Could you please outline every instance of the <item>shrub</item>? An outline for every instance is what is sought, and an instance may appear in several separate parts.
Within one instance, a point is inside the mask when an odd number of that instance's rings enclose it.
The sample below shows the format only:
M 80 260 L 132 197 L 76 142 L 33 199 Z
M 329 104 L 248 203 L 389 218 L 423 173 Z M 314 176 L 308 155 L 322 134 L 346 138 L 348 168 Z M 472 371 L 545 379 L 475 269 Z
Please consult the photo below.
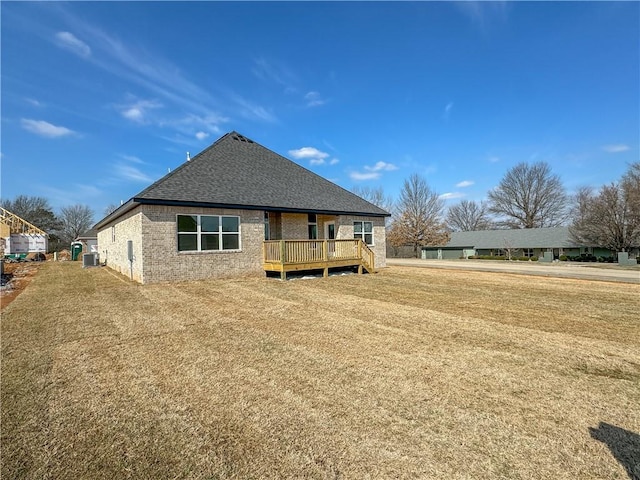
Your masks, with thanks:
M 489 260 L 506 260 L 506 257 L 504 256 L 481 255 L 473 255 L 475 256 L 471 256 L 467 257 L 470 259 Z
M 567 261 L 568 259 L 569 258 L 565 255 L 560 255 L 559 260 L 562 261 Z

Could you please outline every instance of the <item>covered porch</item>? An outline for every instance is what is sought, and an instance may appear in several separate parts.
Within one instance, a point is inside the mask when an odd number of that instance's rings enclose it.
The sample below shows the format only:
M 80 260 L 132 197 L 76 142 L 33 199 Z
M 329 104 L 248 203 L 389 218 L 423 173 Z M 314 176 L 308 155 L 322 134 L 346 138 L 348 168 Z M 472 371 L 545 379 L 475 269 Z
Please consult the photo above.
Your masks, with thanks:
M 287 272 L 307 270 L 323 270 L 323 275 L 327 277 L 330 268 L 353 266 L 358 267 L 358 273 L 363 273 L 363 269 L 370 273 L 374 273 L 374 252 L 360 239 L 326 239 L 322 240 L 272 240 L 263 242 L 263 262 L 264 270 L 268 272 L 280 272 L 282 280 L 286 280 Z

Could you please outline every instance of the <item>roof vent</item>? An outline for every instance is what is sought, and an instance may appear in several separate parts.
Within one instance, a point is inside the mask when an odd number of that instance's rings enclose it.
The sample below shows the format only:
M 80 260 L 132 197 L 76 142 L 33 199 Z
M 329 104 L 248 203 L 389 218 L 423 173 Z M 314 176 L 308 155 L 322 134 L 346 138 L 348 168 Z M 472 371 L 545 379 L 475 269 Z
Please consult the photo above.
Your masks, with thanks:
M 237 134 L 232 137 L 234 140 L 243 142 L 248 143 L 254 143 L 254 142 L 239 134 Z

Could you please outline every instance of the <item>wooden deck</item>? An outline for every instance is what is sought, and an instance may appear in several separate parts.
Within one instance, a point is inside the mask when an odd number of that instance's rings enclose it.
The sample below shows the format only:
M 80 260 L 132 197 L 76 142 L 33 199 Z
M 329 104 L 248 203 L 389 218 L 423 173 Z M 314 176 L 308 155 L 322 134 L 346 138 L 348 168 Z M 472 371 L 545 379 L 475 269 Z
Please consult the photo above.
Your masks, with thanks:
M 349 239 L 345 240 L 282 240 L 264 241 L 263 246 L 263 263 L 265 271 L 280 272 L 282 280 L 286 280 L 287 272 L 306 270 L 323 270 L 323 275 L 327 277 L 329 268 L 352 266 L 358 266 L 358 273 L 362 273 L 363 269 L 371 273 L 374 273 L 374 252 L 360 239 Z

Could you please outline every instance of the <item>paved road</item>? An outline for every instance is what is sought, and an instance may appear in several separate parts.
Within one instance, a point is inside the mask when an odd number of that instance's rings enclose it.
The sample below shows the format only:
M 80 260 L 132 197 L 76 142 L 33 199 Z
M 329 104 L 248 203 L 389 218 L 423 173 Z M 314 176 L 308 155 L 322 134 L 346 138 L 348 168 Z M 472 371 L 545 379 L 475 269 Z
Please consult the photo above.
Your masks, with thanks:
M 475 270 L 475 271 L 496 272 L 553 277 L 607 281 L 636 284 L 640 284 L 640 269 L 599 268 L 595 266 L 578 265 L 562 262 L 549 263 L 531 262 L 518 262 L 471 260 L 431 260 L 387 258 L 387 266 L 407 266 L 429 268 Z

